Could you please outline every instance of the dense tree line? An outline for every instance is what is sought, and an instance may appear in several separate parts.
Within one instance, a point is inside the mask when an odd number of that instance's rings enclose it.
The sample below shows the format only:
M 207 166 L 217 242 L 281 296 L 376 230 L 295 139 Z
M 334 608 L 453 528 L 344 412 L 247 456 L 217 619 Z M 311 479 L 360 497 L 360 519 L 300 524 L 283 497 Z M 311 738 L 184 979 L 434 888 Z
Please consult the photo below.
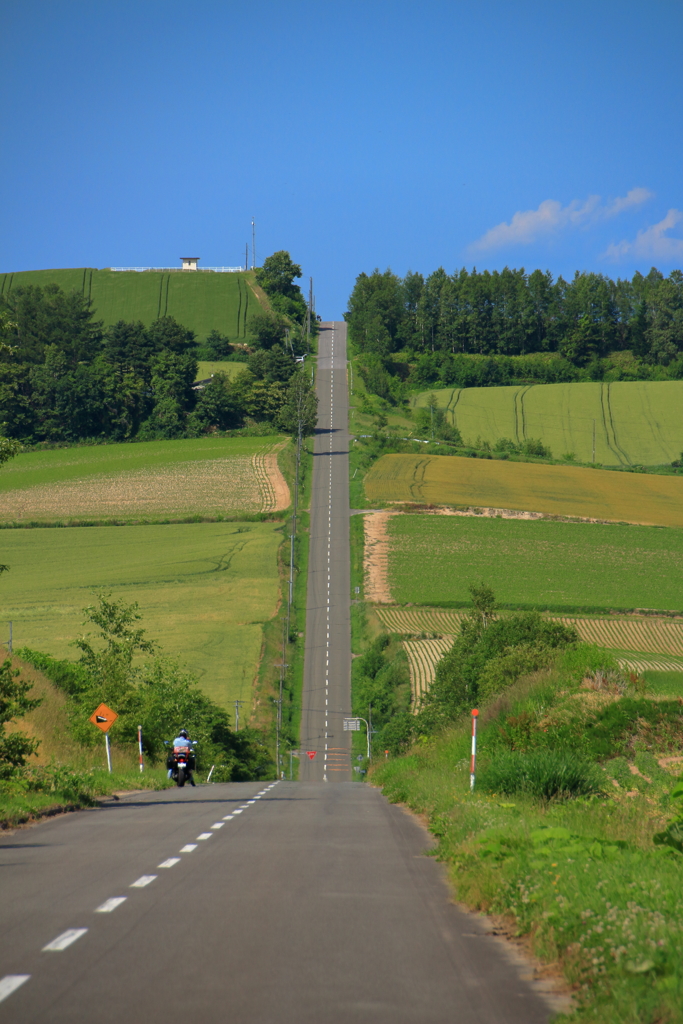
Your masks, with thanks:
M 196 436 L 216 429 L 225 430 L 261 423 L 276 429 L 292 430 L 292 409 L 305 410 L 304 433 L 313 431 L 316 405 L 308 380 L 297 364 L 295 346 L 282 315 L 267 313 L 255 316 L 254 339 L 250 350 L 242 349 L 239 356 L 247 365 L 234 379 L 219 372 L 204 386 L 196 387 L 197 357 L 227 358 L 234 352 L 229 340 L 214 330 L 199 348 L 194 334 L 169 316 L 161 317 L 149 325 L 121 320 L 104 330 L 89 301 L 77 292 L 66 294 L 57 285 L 18 287 L 4 300 L 0 312 L 0 420 L 8 437 L 27 442 L 75 442 L 86 439 L 119 441 Z
M 445 385 L 466 386 L 513 383 L 522 380 L 546 382 L 586 379 L 659 379 L 683 376 L 683 273 L 676 269 L 667 278 L 654 268 L 645 276 L 637 272 L 631 280 L 613 280 L 601 274 L 577 272 L 571 282 L 537 270 L 528 275 L 523 269 L 483 272 L 461 270 L 450 276 L 441 268 L 427 277 L 410 271 L 403 279 L 389 271 L 359 274 L 348 304 L 347 319 L 353 344 L 363 356 L 362 367 L 369 389 L 387 399 L 400 393 L 395 380 L 402 378 L 410 387 L 423 387 L 440 381 Z

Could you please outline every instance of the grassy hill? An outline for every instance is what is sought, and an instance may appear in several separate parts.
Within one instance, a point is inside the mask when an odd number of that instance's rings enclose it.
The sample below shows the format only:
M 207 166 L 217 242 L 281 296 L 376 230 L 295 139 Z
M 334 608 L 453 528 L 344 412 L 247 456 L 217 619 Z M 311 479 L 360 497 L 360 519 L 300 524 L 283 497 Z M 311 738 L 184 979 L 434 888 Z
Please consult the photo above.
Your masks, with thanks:
M 42 286 L 55 282 L 65 291 L 80 291 L 91 300 L 98 316 L 107 326 L 121 319 L 129 321 L 139 320 L 147 324 L 164 315 L 171 316 L 190 329 L 202 340 L 214 329 L 234 340 L 246 339 L 248 317 L 262 305 L 267 306 L 265 295 L 255 284 L 254 273 L 117 272 L 87 268 L 28 271 L 0 274 L 0 295 L 8 295 L 14 288 L 31 285 Z
M 412 401 L 415 407 L 426 406 L 432 393 L 436 395 L 439 407 L 446 409 L 448 421 L 458 427 L 464 439 L 473 442 L 478 438 L 491 443 L 504 436 L 518 443 L 528 439 L 539 439 L 550 448 L 554 457 L 560 458 L 567 453 L 573 453 L 579 462 L 593 461 L 593 436 L 595 428 L 595 462 L 606 466 L 661 465 L 677 459 L 683 449 L 683 419 L 679 413 L 683 403 L 683 381 L 546 384 L 541 385 L 457 389 L 450 388 L 420 394 Z

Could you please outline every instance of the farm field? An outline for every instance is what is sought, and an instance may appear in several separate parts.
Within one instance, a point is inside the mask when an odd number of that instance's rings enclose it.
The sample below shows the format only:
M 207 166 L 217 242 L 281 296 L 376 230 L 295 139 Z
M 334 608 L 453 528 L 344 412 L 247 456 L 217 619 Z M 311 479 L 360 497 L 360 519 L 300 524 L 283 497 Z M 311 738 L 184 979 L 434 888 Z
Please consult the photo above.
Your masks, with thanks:
M 232 379 L 246 369 L 246 364 L 242 362 L 228 361 L 198 361 L 197 380 L 204 380 L 218 372 L 224 373 Z
M 550 616 L 549 618 L 575 628 L 582 640 L 610 649 L 679 656 L 683 657 L 683 621 L 673 621 L 667 618 L 646 617 L 640 618 L 588 618 L 572 616 Z M 455 635 L 466 612 L 447 609 L 378 607 L 374 610 L 380 621 L 392 632 L 406 635 L 427 633 Z
M 575 612 L 641 608 L 677 611 L 683 608 L 683 530 L 526 520 L 405 514 L 387 516 L 384 545 L 374 544 L 374 563 L 368 567 L 366 543 L 366 594 L 371 573 L 386 574 L 388 585 L 387 603 L 465 607 L 469 605 L 468 584 L 483 580 L 492 587 L 501 606 L 535 608 L 569 615 Z M 364 516 L 366 535 L 372 530 L 372 514 Z
M 487 507 L 662 526 L 683 527 L 683 478 L 623 473 L 579 467 L 473 459 L 467 457 L 392 454 L 382 456 L 365 476 L 364 486 L 367 499 L 370 503 L 400 501 Z
M 402 641 L 408 659 L 414 705 L 416 705 L 434 681 L 437 664 L 452 645 L 455 635 L 445 635 L 439 638 L 407 640 Z M 662 692 L 675 692 L 683 695 L 683 661 L 656 655 L 645 656 L 630 652 L 618 652 L 617 661 L 622 668 L 640 673 L 665 674 L 673 680 L 667 683 L 670 689 Z
M 206 438 L 76 447 L 23 453 L 11 460 L 0 474 L 0 522 L 66 521 L 76 519 L 134 519 L 153 517 L 276 511 L 289 506 L 289 490 L 277 463 L 277 453 L 286 443 L 285 438 Z
M 98 318 L 104 321 L 105 327 L 119 320 L 140 320 L 147 325 L 160 316 L 169 315 L 196 333 L 201 341 L 214 329 L 234 340 L 247 338 L 249 315 L 259 309 L 260 301 L 254 289 L 254 273 L 117 272 L 88 268 L 31 271 L 0 274 L 0 295 L 6 295 L 19 286 L 57 284 L 66 291 L 78 290 L 91 300 Z
M 68 645 L 83 630 L 82 609 L 92 602 L 94 591 L 111 592 L 116 599 L 139 603 L 149 637 L 158 640 L 166 653 L 178 658 L 199 676 L 203 690 L 227 708 L 234 699 L 250 700 L 262 644 L 262 624 L 275 615 L 279 598 L 277 551 L 282 539 L 281 527 L 271 523 L 201 523 L 184 525 L 64 528 L 2 531 L 2 559 L 11 569 L 2 579 L 2 620 L 13 622 L 15 649 L 26 646 L 60 657 L 75 658 L 77 652 Z
M 458 427 L 466 440 L 473 443 L 478 437 L 491 443 L 504 436 L 518 442 L 528 439 L 539 439 L 550 448 L 555 459 L 572 452 L 580 462 L 592 462 L 593 430 L 595 424 L 595 462 L 604 465 L 662 465 L 678 458 L 683 447 L 683 420 L 679 414 L 683 399 L 683 381 L 643 382 L 579 383 L 458 389 L 451 388 L 422 393 L 413 400 L 415 406 L 426 406 L 431 393 L 436 394 L 439 406 L 447 410 L 447 419 Z

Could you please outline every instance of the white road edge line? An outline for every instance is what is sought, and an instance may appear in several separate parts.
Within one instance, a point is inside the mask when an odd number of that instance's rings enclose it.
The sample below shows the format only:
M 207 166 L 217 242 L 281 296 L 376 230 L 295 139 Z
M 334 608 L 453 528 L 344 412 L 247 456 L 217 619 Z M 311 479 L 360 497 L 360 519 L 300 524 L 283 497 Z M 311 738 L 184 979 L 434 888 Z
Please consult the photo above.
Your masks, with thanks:
M 61 951 L 67 948 L 74 942 L 87 932 L 88 928 L 78 928 L 74 929 L 70 929 L 64 932 L 42 948 L 42 951 Z
M 187 844 L 178 852 L 183 853 L 188 853 L 193 851 L 197 848 L 197 844 Z
M 23 975 L 8 975 L 0 979 L 0 1003 L 4 1000 L 28 980 L 31 976 L 27 974 Z
M 102 904 L 96 908 L 95 912 L 102 913 L 108 913 L 114 910 L 124 902 L 126 901 L 127 897 L 115 897 L 107 900 Z
M 156 867 L 161 868 L 170 868 L 176 864 L 180 862 L 181 858 L 177 857 L 172 857 L 167 859 L 161 863 Z
M 143 875 L 130 885 L 130 887 L 142 888 L 145 887 L 155 880 L 158 877 L 155 875 Z

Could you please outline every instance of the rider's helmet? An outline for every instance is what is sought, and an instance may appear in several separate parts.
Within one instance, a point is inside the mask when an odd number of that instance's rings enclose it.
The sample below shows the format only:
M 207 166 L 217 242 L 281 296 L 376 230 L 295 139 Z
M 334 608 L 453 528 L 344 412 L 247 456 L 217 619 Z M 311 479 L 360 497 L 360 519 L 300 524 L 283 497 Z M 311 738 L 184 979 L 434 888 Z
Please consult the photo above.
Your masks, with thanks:
M 184 728 L 179 730 L 179 736 L 180 736 L 186 739 L 188 738 L 188 734 L 186 730 Z

